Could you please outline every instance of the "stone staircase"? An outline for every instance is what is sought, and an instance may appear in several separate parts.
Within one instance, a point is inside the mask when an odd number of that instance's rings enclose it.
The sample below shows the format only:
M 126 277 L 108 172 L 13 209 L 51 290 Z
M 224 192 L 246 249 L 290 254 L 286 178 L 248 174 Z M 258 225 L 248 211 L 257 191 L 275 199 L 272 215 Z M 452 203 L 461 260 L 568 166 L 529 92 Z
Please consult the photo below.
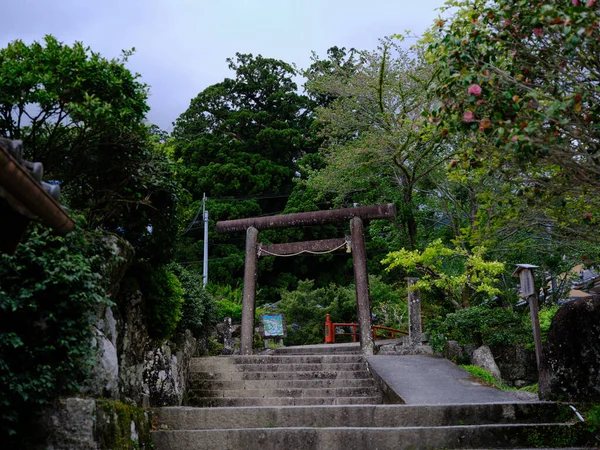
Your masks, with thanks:
M 159 408 L 155 410 L 154 449 L 159 450 L 210 449 L 315 450 L 469 448 L 572 447 L 585 443 L 587 437 L 582 427 L 574 422 L 575 416 L 566 405 L 551 403 L 504 403 L 428 405 L 381 404 L 382 398 L 362 356 L 354 349 L 321 346 L 317 348 L 287 348 L 269 356 L 243 356 L 200 358 L 193 361 L 186 407 Z
M 368 372 L 366 362 L 360 354 L 288 354 L 280 351 L 277 355 L 259 356 L 241 356 L 196 358 L 191 362 L 186 404 L 190 406 L 203 407 L 278 406 L 381 404 L 382 397 L 373 379 Z

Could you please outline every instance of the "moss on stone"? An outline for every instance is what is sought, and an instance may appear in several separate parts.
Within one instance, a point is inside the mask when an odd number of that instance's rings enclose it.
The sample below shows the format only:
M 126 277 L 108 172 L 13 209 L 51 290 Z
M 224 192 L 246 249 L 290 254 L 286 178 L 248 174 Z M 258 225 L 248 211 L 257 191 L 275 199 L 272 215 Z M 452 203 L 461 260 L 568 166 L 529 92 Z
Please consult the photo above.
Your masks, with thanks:
M 138 407 L 128 405 L 120 402 L 108 400 L 100 399 L 97 401 L 95 434 L 96 440 L 100 445 L 102 450 L 134 450 L 149 449 L 153 447 L 151 436 L 151 421 L 150 412 Z

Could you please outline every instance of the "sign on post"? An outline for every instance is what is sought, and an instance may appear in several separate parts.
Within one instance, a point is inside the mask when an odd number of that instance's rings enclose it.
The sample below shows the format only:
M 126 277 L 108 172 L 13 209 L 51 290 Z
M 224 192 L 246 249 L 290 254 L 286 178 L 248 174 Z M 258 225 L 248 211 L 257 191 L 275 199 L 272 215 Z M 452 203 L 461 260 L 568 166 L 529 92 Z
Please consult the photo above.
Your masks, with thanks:
M 276 340 L 276 344 L 283 345 L 283 338 L 287 336 L 287 330 L 285 318 L 282 314 L 264 314 L 260 316 L 259 331 L 265 342 L 265 346 L 268 347 L 270 340 Z
M 542 352 L 541 336 L 538 312 L 538 302 L 534 284 L 533 273 L 533 269 L 538 268 L 538 266 L 527 264 L 518 264 L 513 274 L 513 277 L 519 277 L 521 289 L 520 292 L 520 296 L 526 298 L 529 302 L 533 334 L 536 353 L 536 359 L 538 370 L 540 369 L 541 352 Z

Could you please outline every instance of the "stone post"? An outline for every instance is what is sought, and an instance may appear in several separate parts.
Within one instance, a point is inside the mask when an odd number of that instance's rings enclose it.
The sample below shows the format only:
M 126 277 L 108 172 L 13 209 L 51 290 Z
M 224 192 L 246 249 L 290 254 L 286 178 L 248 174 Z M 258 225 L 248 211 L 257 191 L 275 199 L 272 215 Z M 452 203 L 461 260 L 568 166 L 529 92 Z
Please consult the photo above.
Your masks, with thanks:
M 372 328 L 372 323 L 367 270 L 366 261 L 366 250 L 364 236 L 364 228 L 362 219 L 358 217 L 354 217 L 350 222 L 352 245 L 352 250 L 358 314 L 358 320 L 360 328 L 360 342 L 363 355 L 374 355 L 374 342 Z
M 247 230 L 246 243 L 245 264 L 243 296 L 240 355 L 253 355 L 254 324 L 256 296 L 256 284 L 258 260 L 257 251 L 258 237 L 259 233 L 257 229 L 250 226 Z
M 233 354 L 234 348 L 232 334 L 232 318 L 228 317 L 224 319 L 223 328 L 223 348 L 222 355 L 229 355 Z
M 411 346 L 421 345 L 422 341 L 421 309 L 420 292 L 417 290 L 410 289 L 418 282 L 419 279 L 414 277 L 408 277 L 408 302 L 409 324 L 409 342 Z

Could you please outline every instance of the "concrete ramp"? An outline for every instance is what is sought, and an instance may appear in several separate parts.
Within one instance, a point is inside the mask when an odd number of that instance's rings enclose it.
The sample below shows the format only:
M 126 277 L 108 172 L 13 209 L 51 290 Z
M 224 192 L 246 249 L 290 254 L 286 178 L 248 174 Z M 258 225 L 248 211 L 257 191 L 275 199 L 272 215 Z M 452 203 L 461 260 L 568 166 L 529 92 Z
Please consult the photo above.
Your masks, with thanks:
M 377 378 L 381 380 L 409 405 L 436 405 L 517 402 L 521 401 L 528 402 L 538 401 L 537 395 L 525 392 L 511 391 L 502 391 L 492 387 L 484 386 L 471 379 L 471 374 L 448 360 L 441 357 L 430 355 L 377 355 L 366 358 L 371 369 Z

